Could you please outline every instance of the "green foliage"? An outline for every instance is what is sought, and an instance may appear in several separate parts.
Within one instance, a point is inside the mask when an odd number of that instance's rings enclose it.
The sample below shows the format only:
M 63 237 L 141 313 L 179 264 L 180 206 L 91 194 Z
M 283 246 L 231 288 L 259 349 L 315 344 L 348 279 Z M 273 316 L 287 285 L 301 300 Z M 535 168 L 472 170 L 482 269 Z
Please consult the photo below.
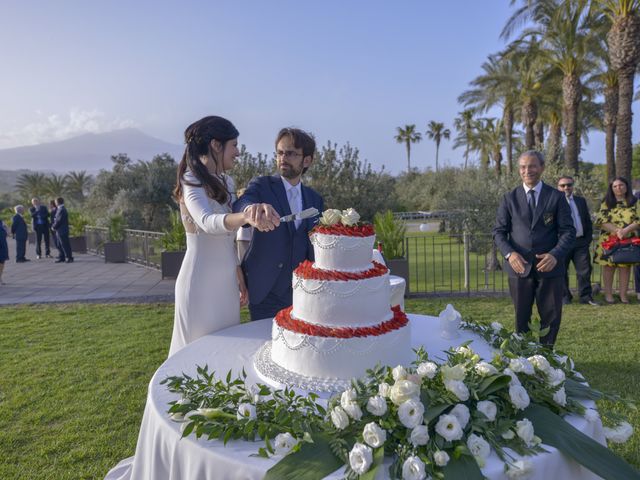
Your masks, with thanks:
M 69 210 L 68 215 L 70 231 L 70 236 L 75 237 L 81 236 L 85 235 L 85 227 L 91 224 L 89 220 L 82 212 L 74 210 Z
M 251 179 L 260 176 L 269 175 L 276 171 L 275 157 L 269 158 L 264 154 L 260 153 L 253 155 L 247 151 L 245 145 L 241 145 L 240 154 L 236 159 L 233 168 L 228 172 L 235 182 L 236 188 L 239 190 L 246 188 Z
M 115 214 L 110 217 L 108 226 L 109 236 L 109 242 L 119 242 L 124 241 L 126 225 L 124 216 L 121 214 Z
M 402 258 L 405 256 L 404 240 L 406 229 L 404 222 L 400 220 L 395 219 L 392 212 L 389 210 L 383 213 L 377 213 L 374 218 L 374 221 L 377 241 L 381 243 L 384 257 L 388 260 Z
M 163 232 L 166 234 L 162 237 L 161 242 L 163 250 L 168 252 L 185 251 L 186 249 L 186 233 L 181 220 L 180 211 L 178 210 L 172 210 L 170 213 L 170 226 Z

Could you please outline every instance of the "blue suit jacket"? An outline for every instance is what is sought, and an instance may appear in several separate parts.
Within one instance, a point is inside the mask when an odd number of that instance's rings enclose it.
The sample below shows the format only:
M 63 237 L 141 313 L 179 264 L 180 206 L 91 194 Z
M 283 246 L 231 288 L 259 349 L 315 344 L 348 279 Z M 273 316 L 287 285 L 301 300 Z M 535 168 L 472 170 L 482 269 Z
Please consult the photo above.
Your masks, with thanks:
M 251 304 L 260 304 L 271 291 L 280 296 L 286 294 L 291 287 L 292 271 L 305 259 L 314 260 L 313 249 L 307 234 L 317 222 L 317 218 L 303 220 L 297 230 L 293 222 L 281 223 L 279 227 L 270 232 L 261 232 L 254 230 L 251 243 L 242 262 L 242 267 L 247 283 Z M 279 175 L 257 177 L 250 182 L 245 192 L 233 205 L 233 212 L 241 212 L 249 205 L 257 203 L 271 204 L 281 217 L 291 213 L 283 182 Z M 321 196 L 311 188 L 301 185 L 303 209 L 314 207 L 323 212 L 323 201 Z
M 551 253 L 558 261 L 554 269 L 549 272 L 536 272 L 539 277 L 551 277 L 564 275 L 565 269 L 564 258 L 573 245 L 575 238 L 575 230 L 570 208 L 563 193 L 543 183 L 533 218 L 530 218 L 526 194 L 522 185 L 505 194 L 499 207 L 493 234 L 496 245 L 504 256 L 513 251 L 517 251 L 535 269 L 537 263 L 536 254 Z M 508 262 L 504 262 L 505 269 L 511 278 L 517 276 Z
M 38 218 L 43 223 L 39 224 L 46 228 L 49 228 L 49 212 L 46 206 L 40 205 L 38 208 L 34 207 L 30 207 L 30 212 L 32 219 L 32 226 L 34 232 L 38 223 Z
M 53 221 L 51 225 L 51 229 L 56 231 L 57 234 L 62 235 L 69 235 L 69 231 L 68 214 L 66 209 L 63 204 L 57 208 L 55 216 Z
M 23 217 L 16 213 L 12 219 L 11 232 L 15 239 L 20 241 L 28 239 L 28 234 L 27 225 Z

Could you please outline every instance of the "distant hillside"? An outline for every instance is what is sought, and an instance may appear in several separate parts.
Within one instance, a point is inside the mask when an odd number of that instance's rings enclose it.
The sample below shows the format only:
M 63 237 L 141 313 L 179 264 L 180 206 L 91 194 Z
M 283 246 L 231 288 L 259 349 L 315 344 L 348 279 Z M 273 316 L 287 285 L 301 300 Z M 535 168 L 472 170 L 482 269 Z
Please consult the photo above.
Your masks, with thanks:
M 85 170 L 91 173 L 95 173 L 101 169 L 111 169 L 112 164 L 110 156 L 120 153 L 126 153 L 133 161 L 140 160 L 150 160 L 157 154 L 168 153 L 178 161 L 182 154 L 184 147 L 152 137 L 136 129 L 128 128 L 100 134 L 85 134 L 62 141 L 41 144 L 0 150 L 0 170 L 16 170 L 25 169 L 39 171 L 53 171 L 61 173 L 72 171 Z

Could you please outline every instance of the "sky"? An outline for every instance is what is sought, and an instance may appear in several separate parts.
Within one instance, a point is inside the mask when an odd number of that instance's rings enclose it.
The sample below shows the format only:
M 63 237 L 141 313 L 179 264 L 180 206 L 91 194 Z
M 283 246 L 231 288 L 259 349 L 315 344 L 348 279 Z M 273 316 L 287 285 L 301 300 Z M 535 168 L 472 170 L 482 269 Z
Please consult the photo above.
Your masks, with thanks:
M 221 115 L 231 120 L 240 132 L 239 140 L 251 152 L 273 153 L 273 138 L 282 126 L 297 126 L 313 133 L 319 145 L 350 142 L 372 166 L 395 174 L 407 168 L 404 146 L 395 142 L 396 127 L 414 123 L 423 135 L 430 120 L 444 122 L 454 136 L 453 120 L 463 108 L 456 99 L 481 72 L 483 60 L 507 46 L 498 36 L 513 9 L 507 0 L 466 0 L 451 2 L 424 0 L 379 1 L 375 0 L 259 1 L 226 0 L 194 1 L 71 1 L 1 0 L 0 9 L 0 149 L 59 140 L 87 132 L 100 132 L 132 126 L 163 140 L 181 144 L 185 127 L 205 115 Z M 412 167 L 435 168 L 435 143 L 425 139 L 412 147 Z M 581 159 L 604 164 L 604 134 L 593 131 Z M 442 140 L 439 164 L 456 166 L 463 163 L 463 149 L 452 150 L 452 141 Z M 635 115 L 633 125 L 634 143 L 638 141 L 640 123 Z

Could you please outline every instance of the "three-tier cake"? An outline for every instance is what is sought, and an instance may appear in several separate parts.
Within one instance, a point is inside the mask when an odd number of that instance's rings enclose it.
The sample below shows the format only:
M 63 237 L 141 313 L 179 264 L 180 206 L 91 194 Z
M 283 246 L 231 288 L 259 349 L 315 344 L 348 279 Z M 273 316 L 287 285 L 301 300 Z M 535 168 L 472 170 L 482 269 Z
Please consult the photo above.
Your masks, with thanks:
M 331 225 L 319 225 L 310 233 L 315 255 L 315 262 L 303 261 L 293 273 L 293 305 L 280 311 L 273 320 L 272 339 L 263 346 L 256 356 L 255 364 L 259 373 L 268 380 L 281 384 L 317 391 L 336 391 L 346 387 L 352 378 L 363 376 L 366 370 L 379 364 L 390 365 L 406 364 L 410 357 L 410 327 L 406 315 L 398 307 L 390 308 L 389 270 L 385 266 L 371 260 L 375 235 L 372 225 L 347 225 L 338 223 Z

